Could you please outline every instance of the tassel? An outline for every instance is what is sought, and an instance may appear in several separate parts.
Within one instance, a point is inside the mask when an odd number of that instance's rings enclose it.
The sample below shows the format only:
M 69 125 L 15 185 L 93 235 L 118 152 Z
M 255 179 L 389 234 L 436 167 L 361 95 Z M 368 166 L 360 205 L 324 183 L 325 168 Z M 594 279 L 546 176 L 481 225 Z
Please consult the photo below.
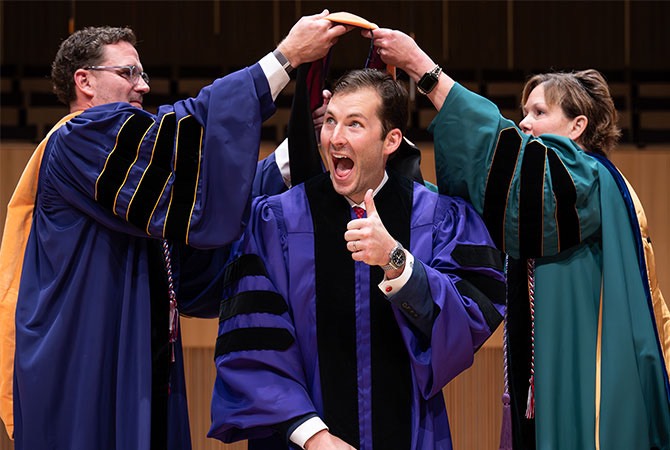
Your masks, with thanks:
M 534 377 L 531 377 L 529 384 L 527 403 L 527 409 L 526 407 L 525 417 L 528 419 L 533 419 L 534 417 L 535 400 L 534 399 Z
M 531 330 L 531 350 L 530 373 L 528 393 L 527 404 L 525 415 L 526 419 L 533 419 L 535 410 L 534 387 L 534 379 L 535 339 L 535 310 L 534 305 L 535 301 L 534 297 L 535 273 L 535 260 L 530 258 L 527 262 L 528 278 L 528 293 L 530 310 Z
M 171 258 L 169 244 L 166 240 L 162 240 L 162 246 L 164 259 L 164 263 L 167 277 L 169 301 L 169 322 L 168 327 L 171 358 L 171 362 L 175 363 L 175 346 L 178 338 L 179 312 L 178 310 L 171 263 Z
M 511 414 L 510 397 L 508 393 L 504 393 L 502 397 L 503 405 L 503 412 L 501 429 L 499 450 L 512 450 L 512 433 Z
M 499 450 L 512 450 L 513 448 L 512 428 L 511 411 L 509 389 L 508 372 L 507 343 L 508 345 L 507 328 L 507 307 L 506 310 L 503 325 L 503 366 L 504 392 L 502 398 L 503 407 Z M 508 259 L 506 255 L 505 260 L 505 277 L 507 278 Z

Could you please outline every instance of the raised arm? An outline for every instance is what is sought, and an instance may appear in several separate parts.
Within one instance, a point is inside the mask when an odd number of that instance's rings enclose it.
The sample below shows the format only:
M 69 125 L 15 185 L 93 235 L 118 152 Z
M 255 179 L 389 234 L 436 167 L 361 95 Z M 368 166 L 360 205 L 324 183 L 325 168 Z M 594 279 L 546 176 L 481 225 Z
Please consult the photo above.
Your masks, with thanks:
M 368 29 L 362 32 L 363 36 L 368 37 L 372 35 L 374 46 L 378 48 L 379 55 L 386 64 L 393 65 L 405 71 L 416 83 L 427 73 L 433 70 L 437 65 L 431 57 L 423 51 L 411 37 L 401 31 L 384 28 L 380 28 L 371 33 Z M 446 72 L 440 72 L 437 85 L 427 96 L 438 111 L 441 109 L 444 102 L 455 82 Z

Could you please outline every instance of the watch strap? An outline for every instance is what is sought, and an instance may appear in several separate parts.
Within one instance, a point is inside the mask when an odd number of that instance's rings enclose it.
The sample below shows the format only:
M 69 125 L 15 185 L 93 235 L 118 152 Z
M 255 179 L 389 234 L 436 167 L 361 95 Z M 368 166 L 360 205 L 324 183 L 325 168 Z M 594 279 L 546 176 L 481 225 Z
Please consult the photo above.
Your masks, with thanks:
M 272 52 L 274 54 L 273 55 L 277 60 L 285 71 L 289 74 L 294 70 L 290 63 L 283 53 L 277 48 Z

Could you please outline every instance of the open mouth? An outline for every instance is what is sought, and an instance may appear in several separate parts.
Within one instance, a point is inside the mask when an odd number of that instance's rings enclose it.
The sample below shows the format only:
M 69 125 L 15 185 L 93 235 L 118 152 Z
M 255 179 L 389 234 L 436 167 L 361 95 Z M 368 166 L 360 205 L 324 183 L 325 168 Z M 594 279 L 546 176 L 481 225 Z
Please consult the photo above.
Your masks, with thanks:
M 354 162 L 349 158 L 345 156 L 341 155 L 332 155 L 332 162 L 335 175 L 339 178 L 344 178 L 348 176 L 352 171 L 354 166 Z

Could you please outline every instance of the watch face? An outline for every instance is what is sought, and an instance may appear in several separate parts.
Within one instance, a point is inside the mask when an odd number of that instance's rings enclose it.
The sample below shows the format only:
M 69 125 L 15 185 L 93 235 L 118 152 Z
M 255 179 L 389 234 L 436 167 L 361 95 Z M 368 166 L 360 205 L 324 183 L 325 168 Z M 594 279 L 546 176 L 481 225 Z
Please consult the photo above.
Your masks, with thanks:
M 398 248 L 392 253 L 390 263 L 397 268 L 401 267 L 405 262 L 405 255 L 404 251 L 400 248 Z
M 421 93 L 426 95 L 432 91 L 438 83 L 439 79 L 439 71 L 437 72 L 432 71 L 424 74 L 418 82 L 417 87 Z
M 421 86 L 425 91 L 430 92 L 434 88 L 438 81 L 437 77 L 430 76 L 423 79 L 422 80 L 422 86 Z

